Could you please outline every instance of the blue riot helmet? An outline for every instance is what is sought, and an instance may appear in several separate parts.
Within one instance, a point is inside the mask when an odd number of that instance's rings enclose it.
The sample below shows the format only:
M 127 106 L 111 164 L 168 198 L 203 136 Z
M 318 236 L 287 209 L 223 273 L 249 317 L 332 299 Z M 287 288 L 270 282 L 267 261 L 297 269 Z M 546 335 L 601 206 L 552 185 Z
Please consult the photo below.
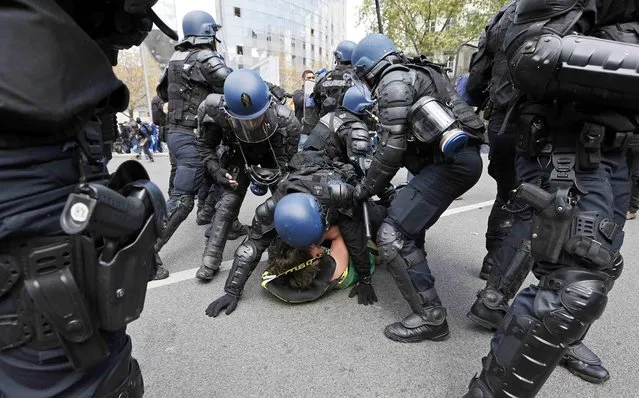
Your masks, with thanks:
M 298 249 L 306 249 L 313 245 L 318 245 L 322 243 L 327 227 L 327 225 L 319 204 L 315 198 L 311 195 L 306 193 L 293 193 L 285 196 L 279 200 L 275 208 L 274 219 L 274 226 L 282 241 L 291 246 Z
M 182 25 L 184 35 L 184 39 L 179 45 L 185 42 L 189 42 L 192 44 L 210 44 L 215 42 L 217 33 L 219 26 L 211 15 L 203 11 L 196 10 L 188 12 L 183 18 Z
M 367 87 L 361 84 L 356 84 L 351 87 L 345 92 L 342 102 L 342 106 L 348 111 L 357 115 L 362 116 L 369 114 L 370 110 L 374 107 L 375 101 L 371 98 L 371 94 Z
M 338 44 L 334 53 L 336 63 L 341 64 L 351 64 L 351 59 L 352 53 L 354 49 L 357 44 L 353 41 L 345 40 Z
M 258 143 L 267 140 L 274 131 L 269 131 L 265 123 L 265 114 L 271 104 L 272 97 L 267 85 L 258 74 L 250 70 L 244 69 L 232 71 L 226 79 L 224 85 L 224 95 L 225 109 L 239 124 L 242 128 L 235 130 L 237 138 L 241 141 L 249 143 Z
M 442 153 L 447 157 L 452 157 L 463 149 L 466 145 L 470 136 L 468 133 L 461 129 L 452 111 L 449 107 L 432 97 L 426 96 L 421 98 L 410 108 L 409 113 L 408 120 L 411 126 L 413 136 L 419 141 L 423 143 L 437 145 Z
M 259 75 L 251 70 L 239 69 L 230 73 L 224 84 L 224 107 L 229 116 L 229 120 L 236 138 L 243 143 L 250 144 L 263 143 L 270 148 L 273 159 L 273 164 L 277 164 L 277 159 L 269 138 L 275 133 L 277 126 L 277 111 L 268 87 Z M 242 145 L 240 145 L 240 150 L 244 158 L 247 170 L 252 181 L 262 185 L 269 186 L 277 183 L 281 176 L 280 168 L 267 168 L 249 164 Z
M 369 34 L 356 45 L 353 51 L 351 60 L 356 74 L 359 79 L 364 81 L 369 87 L 373 88 L 375 77 L 380 73 L 388 66 L 394 63 L 401 61 L 401 54 L 392 41 L 386 35 L 375 33 L 377 34 Z

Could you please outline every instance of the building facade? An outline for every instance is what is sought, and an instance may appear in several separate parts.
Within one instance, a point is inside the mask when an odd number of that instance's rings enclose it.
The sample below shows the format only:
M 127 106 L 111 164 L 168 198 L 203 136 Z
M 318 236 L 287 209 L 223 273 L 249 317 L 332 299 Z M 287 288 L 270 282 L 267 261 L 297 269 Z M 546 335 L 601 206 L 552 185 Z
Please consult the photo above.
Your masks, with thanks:
M 333 62 L 333 51 L 339 42 L 346 39 L 346 0 L 306 0 L 302 1 L 282 0 L 216 0 L 216 21 L 222 26 L 221 31 L 228 63 L 233 67 L 241 68 L 254 66 L 269 57 L 278 57 L 281 66 L 301 70 L 308 68 L 330 67 Z

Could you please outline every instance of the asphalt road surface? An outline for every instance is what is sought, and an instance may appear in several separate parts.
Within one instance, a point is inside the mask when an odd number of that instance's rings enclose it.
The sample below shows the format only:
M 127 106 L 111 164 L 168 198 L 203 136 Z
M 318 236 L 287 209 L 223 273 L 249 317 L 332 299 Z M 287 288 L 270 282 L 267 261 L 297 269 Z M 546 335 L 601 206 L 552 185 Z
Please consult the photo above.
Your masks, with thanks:
M 144 311 L 140 319 L 129 326 L 135 353 L 144 374 L 146 397 L 462 397 L 473 374 L 481 369 L 480 359 L 487 353 L 491 334 L 473 324 L 465 315 L 484 282 L 477 277 L 485 253 L 484 236 L 488 214 L 495 192 L 495 183 L 485 172 L 479 183 L 452 206 L 426 236 L 429 263 L 437 279 L 437 289 L 447 310 L 451 336 L 445 342 L 397 343 L 383 337 L 382 328 L 408 314 L 409 308 L 386 269 L 382 267 L 372 278 L 379 300 L 375 306 L 361 306 L 344 291 L 336 291 L 313 303 L 298 305 L 284 304 L 259 286 L 259 276 L 266 265 L 262 262 L 252 276 L 234 314 L 208 318 L 204 312 L 209 303 L 221 295 L 235 249 L 242 239 L 227 243 L 221 272 L 209 284 L 193 279 L 204 248 L 204 227 L 195 225 L 195 209 L 160 253 L 171 274 L 170 279 L 150 283 Z M 638 372 L 639 300 L 637 292 L 639 219 L 627 224 L 623 253 L 626 261 L 624 272 L 611 294 L 606 312 L 590 331 L 586 342 L 601 357 L 611 373 L 611 380 L 598 387 L 583 381 L 558 367 L 538 396 L 543 397 L 637 397 L 639 389 Z M 166 194 L 168 186 L 169 158 L 159 155 L 154 163 L 143 162 L 153 179 Z M 239 218 L 244 223 L 250 223 L 255 208 L 264 199 L 248 193 Z M 113 168 L 127 158 L 116 157 L 109 166 Z M 406 177 L 400 172 L 396 181 Z

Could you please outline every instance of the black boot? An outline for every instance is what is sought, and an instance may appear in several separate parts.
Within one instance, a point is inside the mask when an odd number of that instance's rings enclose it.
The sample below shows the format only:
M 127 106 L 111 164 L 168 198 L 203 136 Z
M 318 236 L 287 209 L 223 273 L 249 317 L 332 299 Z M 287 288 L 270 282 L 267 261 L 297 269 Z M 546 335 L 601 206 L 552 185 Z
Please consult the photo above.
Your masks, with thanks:
M 486 288 L 478 292 L 477 299 L 466 316 L 478 325 L 487 329 L 492 330 L 496 330 L 505 316 L 508 309 L 508 303 L 503 294 L 498 291 L 495 287 L 488 285 Z
M 488 386 L 478 377 L 474 377 L 468 387 L 468 392 L 462 398 L 493 398 L 493 395 Z
M 162 267 L 163 263 L 157 251 L 156 250 L 155 256 L 156 266 L 157 264 L 156 274 L 153 280 L 160 280 L 168 278 L 169 274 L 169 272 L 166 268 Z M 157 243 L 156 246 L 157 248 Z
M 418 342 L 425 340 L 440 341 L 447 339 L 449 336 L 449 330 L 446 318 L 446 310 L 442 305 L 434 287 L 424 292 L 417 292 L 413 290 L 412 298 L 409 303 L 414 312 L 398 322 L 386 326 L 384 333 L 386 337 L 392 340 L 405 343 Z
M 399 322 L 394 323 L 387 326 L 384 331 L 385 336 L 390 339 L 399 342 L 405 343 L 418 342 L 426 340 L 439 341 L 446 340 L 449 336 L 449 330 L 446 318 L 446 310 L 439 303 L 425 308 L 419 313 L 412 313 Z
M 595 384 L 600 384 L 605 382 L 611 377 L 606 368 L 603 367 L 601 359 L 579 340 L 568 347 L 560 363 L 564 367 L 573 374 L 588 382 Z
M 248 225 L 245 225 L 241 223 L 238 219 L 236 219 L 231 226 L 231 228 L 228 236 L 228 240 L 235 240 L 242 236 L 247 235 L 249 230 L 249 229 Z
M 199 225 L 205 225 L 210 224 L 214 215 L 214 210 L 208 207 L 209 206 L 205 206 L 200 209 L 198 209 L 196 216 L 196 224 Z
M 533 265 L 533 261 L 530 252 L 530 241 L 523 240 L 515 252 L 504 275 L 500 275 L 500 271 L 499 267 L 494 268 L 490 276 L 486 288 L 477 293 L 477 299 L 466 316 L 477 324 L 487 329 L 497 329 L 505 315 L 508 308 L 509 301 L 513 298 L 530 271 Z

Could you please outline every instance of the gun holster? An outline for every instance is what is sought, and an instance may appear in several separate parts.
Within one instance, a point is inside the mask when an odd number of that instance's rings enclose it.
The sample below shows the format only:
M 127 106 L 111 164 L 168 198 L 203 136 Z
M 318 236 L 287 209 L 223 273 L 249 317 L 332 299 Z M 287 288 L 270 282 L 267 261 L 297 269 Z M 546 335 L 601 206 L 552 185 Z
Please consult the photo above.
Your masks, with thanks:
M 155 261 L 153 245 L 161 233 L 163 221 L 166 217 L 166 209 L 161 190 L 148 180 L 148 175 L 138 162 L 125 162 L 111 180 L 109 187 L 120 187 L 119 191 L 103 186 L 94 190 L 96 184 L 81 184 L 76 193 L 70 195 L 61 218 L 63 229 L 72 228 L 74 236 L 30 237 L 5 240 L 0 245 L 0 297 L 7 295 L 16 313 L 0 317 L 0 350 L 25 345 L 37 349 L 49 349 L 62 347 L 74 368 L 85 369 L 95 365 L 108 355 L 108 350 L 99 330 L 116 331 L 139 317 L 143 307 L 147 284 Z M 109 222 L 107 227 L 102 226 L 94 220 Z M 122 225 L 122 234 L 115 233 L 118 225 Z M 146 175 L 147 180 L 136 180 Z

